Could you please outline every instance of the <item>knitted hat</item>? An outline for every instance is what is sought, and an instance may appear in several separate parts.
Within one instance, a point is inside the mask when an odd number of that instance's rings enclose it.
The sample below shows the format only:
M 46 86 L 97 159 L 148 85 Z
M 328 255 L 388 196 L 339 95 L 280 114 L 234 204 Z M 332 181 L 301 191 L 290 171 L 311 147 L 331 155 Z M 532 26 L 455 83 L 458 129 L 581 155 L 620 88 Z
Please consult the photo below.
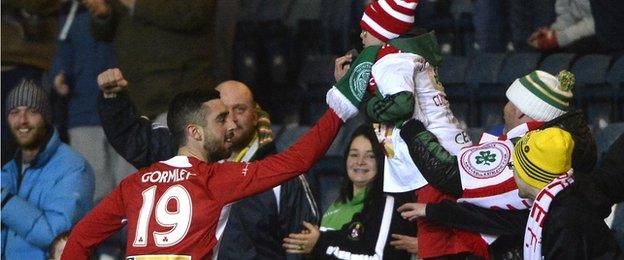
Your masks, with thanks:
M 567 132 L 559 128 L 545 128 L 547 129 L 533 131 L 528 133 L 517 142 L 514 148 L 513 156 L 514 168 L 520 178 L 529 185 L 538 189 L 541 189 L 560 175 L 567 173 L 571 169 L 572 161 L 572 154 L 574 146 L 574 141 L 571 135 Z
M 573 97 L 571 90 L 575 80 L 573 74 L 568 71 L 561 71 L 557 78 L 546 72 L 537 70 L 523 77 L 516 79 L 511 85 L 506 92 L 507 98 L 522 112 L 526 115 L 535 120 L 542 121 L 549 121 L 566 113 L 570 108 L 570 103 Z
M 22 80 L 17 87 L 11 90 L 6 99 L 5 106 L 7 113 L 14 108 L 21 106 L 24 106 L 36 109 L 43 117 L 47 123 L 52 123 L 52 117 L 50 104 L 48 98 L 48 93 L 42 88 L 36 85 L 35 81 L 26 80 Z
M 418 0 L 381 0 L 372 3 L 365 8 L 363 16 L 360 22 L 360 27 L 364 30 L 372 34 L 381 41 L 386 42 L 410 31 L 414 23 L 415 9 L 418 3 Z

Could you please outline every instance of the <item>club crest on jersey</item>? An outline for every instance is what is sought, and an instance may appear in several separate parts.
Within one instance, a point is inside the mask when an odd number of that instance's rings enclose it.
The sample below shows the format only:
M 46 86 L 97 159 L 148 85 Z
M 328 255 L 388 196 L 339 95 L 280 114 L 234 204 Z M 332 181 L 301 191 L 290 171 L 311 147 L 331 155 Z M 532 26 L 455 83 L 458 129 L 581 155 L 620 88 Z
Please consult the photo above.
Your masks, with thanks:
M 372 62 L 364 62 L 357 65 L 354 69 L 349 78 L 349 84 L 350 90 L 353 96 L 360 102 L 368 85 L 371 71 L 373 64 Z
M 475 178 L 482 179 L 492 178 L 500 174 L 506 167 L 510 159 L 510 149 L 505 144 L 498 142 L 491 142 L 479 146 L 468 148 L 462 152 L 460 159 L 461 166 L 465 172 Z
M 359 241 L 362 233 L 363 231 L 363 224 L 360 222 L 353 222 L 349 227 L 350 232 L 348 238 L 353 241 Z

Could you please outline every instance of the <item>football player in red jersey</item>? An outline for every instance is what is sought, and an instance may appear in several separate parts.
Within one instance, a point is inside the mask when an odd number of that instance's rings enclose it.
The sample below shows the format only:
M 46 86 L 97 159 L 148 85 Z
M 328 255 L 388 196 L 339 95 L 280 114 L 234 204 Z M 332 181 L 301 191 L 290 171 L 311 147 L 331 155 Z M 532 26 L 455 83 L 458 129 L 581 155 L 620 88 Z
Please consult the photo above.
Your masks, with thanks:
M 271 188 L 308 170 L 326 151 L 337 134 L 342 122 L 341 118 L 345 119 L 355 115 L 330 109 L 307 134 L 285 152 L 250 163 L 237 163 L 233 162 L 213 163 L 225 158 L 228 153 L 224 142 L 231 136 L 229 130 L 233 125 L 227 109 L 214 90 L 195 90 L 176 95 L 169 108 L 168 124 L 173 139 L 179 147 L 177 156 L 141 169 L 127 178 L 95 208 L 76 225 L 69 238 L 62 259 L 88 259 L 91 250 L 109 236 L 124 226 L 128 225 L 127 259 L 193 259 L 216 258 L 218 251 L 218 242 L 226 223 L 227 213 L 224 207 L 230 203 Z M 330 103 L 330 107 L 341 107 Z

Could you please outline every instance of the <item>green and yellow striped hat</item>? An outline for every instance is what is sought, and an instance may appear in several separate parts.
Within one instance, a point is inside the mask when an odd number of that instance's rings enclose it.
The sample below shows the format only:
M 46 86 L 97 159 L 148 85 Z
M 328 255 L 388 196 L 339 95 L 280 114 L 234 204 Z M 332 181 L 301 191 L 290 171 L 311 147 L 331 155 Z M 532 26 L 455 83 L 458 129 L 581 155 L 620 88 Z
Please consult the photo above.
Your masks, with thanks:
M 574 84 L 574 75 L 568 71 L 561 71 L 557 77 L 543 71 L 536 70 L 527 75 L 517 79 L 513 82 L 506 92 L 507 98 L 523 113 L 533 119 L 539 121 L 549 121 L 564 114 L 570 109 L 573 95 L 571 90 Z
M 540 189 L 559 176 L 566 173 L 571 169 L 572 161 L 572 156 L 574 145 L 574 141 L 569 132 L 555 127 L 542 130 L 533 131 L 528 133 L 519 140 L 514 147 L 513 158 L 513 163 L 515 171 L 522 180 L 531 186 Z

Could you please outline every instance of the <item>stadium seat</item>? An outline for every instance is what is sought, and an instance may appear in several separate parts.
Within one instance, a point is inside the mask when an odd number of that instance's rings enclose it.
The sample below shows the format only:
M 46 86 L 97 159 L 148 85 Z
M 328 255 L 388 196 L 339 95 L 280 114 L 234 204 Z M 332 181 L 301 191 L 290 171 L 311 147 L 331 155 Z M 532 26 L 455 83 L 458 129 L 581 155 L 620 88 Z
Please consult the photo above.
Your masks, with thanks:
M 281 129 L 275 141 L 276 149 L 281 152 L 285 150 L 291 145 L 295 143 L 297 139 L 305 134 L 310 128 L 309 126 L 287 126 Z
M 497 83 L 497 79 L 498 75 L 501 70 L 506 55 L 503 53 L 483 53 L 476 56 L 469 65 L 466 77 L 466 81 L 476 92 L 475 96 L 478 103 L 477 123 L 470 126 L 479 126 L 496 124 L 502 122 L 502 110 L 499 106 L 501 95 L 492 90 L 498 90 L 500 87 Z
M 456 117 L 464 127 L 472 123 L 471 118 L 471 107 L 475 106 L 473 93 L 470 87 L 465 82 L 465 76 L 469 61 L 468 57 L 454 56 L 444 56 L 442 64 L 438 71 L 439 71 L 439 80 L 444 85 L 446 94 L 451 106 L 452 111 Z
M 319 209 L 324 213 L 330 205 L 335 201 L 339 194 L 341 186 L 344 180 L 345 172 L 345 162 L 343 156 L 326 156 L 317 162 L 311 169 L 308 174 L 313 186 L 318 188 L 318 196 L 317 200 Z
M 331 146 L 327 151 L 326 156 L 344 156 L 344 152 L 346 151 L 346 146 L 350 139 L 352 134 L 358 127 L 366 122 L 366 117 L 364 113 L 359 113 L 356 117 L 350 119 L 341 127 L 340 131 Z
M 624 134 L 624 122 L 620 122 L 618 123 L 613 123 L 600 130 L 596 130 L 594 135 L 596 140 L 597 152 L 599 163 L 604 154 L 615 140 L 621 135 Z
M 575 76 L 576 80 L 576 85 L 574 90 L 576 105 L 585 111 L 589 123 L 599 128 L 603 128 L 614 119 L 615 103 L 613 96 L 614 92 L 612 86 L 606 83 L 606 77 L 612 57 L 604 55 L 588 55 L 580 58 L 574 63 L 571 69 Z
M 518 53 L 510 56 L 505 59 L 502 65 L 502 67 L 496 78 L 495 83 L 485 84 L 479 84 L 479 94 L 480 99 L 479 102 L 481 110 L 480 121 L 482 126 L 498 124 L 503 122 L 502 116 L 502 112 L 507 100 L 505 93 L 510 84 L 517 78 L 521 77 L 536 69 L 539 58 L 539 54 L 533 53 Z
M 234 72 L 234 78 L 252 87 L 253 92 L 255 87 L 256 89 L 257 83 L 258 63 L 256 27 L 252 22 L 247 21 L 245 22 L 239 22 L 236 27 L 237 29 L 234 42 L 233 58 Z
M 575 56 L 574 54 L 566 53 L 558 53 L 547 56 L 540 64 L 539 69 L 540 70 L 547 72 L 553 75 L 557 75 L 561 70 L 568 70 Z
M 624 55 L 615 61 L 607 75 L 606 80 L 612 87 L 614 90 L 614 97 L 616 113 L 615 114 L 615 120 L 624 121 L 624 68 Z
M 321 9 L 319 15 L 323 25 L 323 32 L 321 41 L 315 41 L 324 45 L 325 53 L 336 54 L 345 54 L 349 49 L 349 41 L 351 36 L 350 31 L 352 25 L 350 17 L 351 19 L 352 14 L 355 10 L 352 9 L 352 1 L 321 0 Z M 357 17 L 358 21 L 361 17 Z
M 316 56 L 312 56 L 305 61 L 303 65 L 297 81 L 299 88 L 299 97 L 291 97 L 294 99 L 300 101 L 301 105 L 301 112 L 300 110 L 301 122 L 304 124 L 311 124 L 317 120 L 327 108 L 325 101 L 326 92 L 331 88 L 335 81 L 333 74 L 334 63 L 335 57 L 331 55 L 320 55 Z
M 278 138 L 278 134 L 280 134 L 283 126 L 278 124 L 271 124 L 271 132 L 272 130 L 274 140 L 276 140 Z
M 505 85 L 505 89 L 516 79 L 523 76 L 528 74 L 537 68 L 537 65 L 541 54 L 533 53 L 518 53 L 512 55 L 507 58 L 503 64 L 502 69 L 497 78 L 497 83 Z

